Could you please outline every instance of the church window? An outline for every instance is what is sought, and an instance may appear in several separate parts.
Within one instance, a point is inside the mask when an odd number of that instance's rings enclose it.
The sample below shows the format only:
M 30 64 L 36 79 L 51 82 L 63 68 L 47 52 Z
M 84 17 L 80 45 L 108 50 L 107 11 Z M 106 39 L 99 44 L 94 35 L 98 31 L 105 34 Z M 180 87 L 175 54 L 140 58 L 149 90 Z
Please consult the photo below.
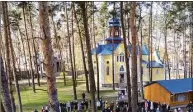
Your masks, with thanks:
M 117 30 L 115 33 L 115 36 L 118 36 L 119 34 L 119 32 Z
M 120 71 L 124 71 L 124 69 L 123 65 L 121 65 L 120 70 Z
M 125 61 L 123 53 L 122 53 L 118 55 L 117 58 L 117 62 L 124 62 Z
M 113 31 L 111 30 L 110 34 L 111 32 L 111 36 L 113 36 Z
M 156 72 L 157 76 L 159 74 L 159 70 L 157 68 Z
M 106 74 L 109 75 L 109 66 L 107 66 L 106 70 Z
M 109 61 L 107 61 L 107 64 L 109 64 Z
M 122 62 L 124 62 L 124 56 L 122 56 Z

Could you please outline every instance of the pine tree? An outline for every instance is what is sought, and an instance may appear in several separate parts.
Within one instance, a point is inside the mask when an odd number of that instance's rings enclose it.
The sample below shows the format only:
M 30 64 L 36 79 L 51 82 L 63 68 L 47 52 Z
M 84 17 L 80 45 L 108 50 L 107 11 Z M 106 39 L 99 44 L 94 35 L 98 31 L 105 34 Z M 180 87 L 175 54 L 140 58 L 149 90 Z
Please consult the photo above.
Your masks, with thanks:
M 138 86 L 137 79 L 137 63 L 136 59 L 137 61 L 136 48 L 136 37 L 135 22 L 135 16 L 136 2 L 132 2 L 131 5 L 130 20 L 130 25 L 132 40 L 132 93 L 131 97 L 132 95 L 131 100 L 132 112 L 137 112 L 137 108 L 135 107 L 137 107 L 138 93 L 138 88 L 137 84 Z
M 84 69 L 85 76 L 86 82 L 86 87 L 87 93 L 91 92 L 89 90 L 89 86 L 88 77 L 86 63 L 84 49 L 82 36 L 80 26 L 78 21 L 77 16 L 74 5 L 73 6 L 74 14 L 77 27 L 79 36 L 80 44 L 81 46 L 82 58 Z
M 125 25 L 124 20 L 124 15 L 123 2 L 121 2 L 121 19 L 122 33 L 123 34 L 124 46 L 125 58 L 126 62 L 125 60 L 126 64 L 125 62 L 126 66 L 126 71 L 127 75 L 126 73 L 127 79 L 127 83 L 128 97 L 128 106 L 130 109 L 131 105 L 130 102 L 131 104 L 131 90 L 130 79 L 130 75 L 129 62 L 128 49 L 127 50 L 126 36 L 125 26 L 123 25 Z
M 57 90 L 56 85 L 56 79 L 54 75 L 53 64 L 53 52 L 51 42 L 51 35 L 50 31 L 49 20 L 48 7 L 47 2 L 39 2 L 39 23 L 41 31 L 42 36 L 41 40 L 42 44 L 41 43 L 42 47 L 43 55 L 45 69 L 47 82 L 48 94 L 48 98 L 51 109 L 52 112 L 59 112 L 59 106 Z
M 83 19 L 84 29 L 86 40 L 86 46 L 88 59 L 89 73 L 90 86 L 90 90 L 91 104 L 92 112 L 96 112 L 96 108 L 95 97 L 95 84 L 94 73 L 92 59 L 91 48 L 90 39 L 88 27 L 88 20 L 86 4 L 85 2 L 79 2 L 79 3 L 81 10 L 82 17 Z

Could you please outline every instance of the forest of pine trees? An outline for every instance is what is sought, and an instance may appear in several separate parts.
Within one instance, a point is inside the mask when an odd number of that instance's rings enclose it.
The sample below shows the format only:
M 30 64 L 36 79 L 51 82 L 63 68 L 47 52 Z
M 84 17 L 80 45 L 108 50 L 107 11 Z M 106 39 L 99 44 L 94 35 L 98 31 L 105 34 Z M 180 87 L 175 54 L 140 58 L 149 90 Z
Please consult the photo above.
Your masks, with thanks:
M 12 2 L 0 1 L 0 67 L 1 73 L 0 77 L 1 81 L 0 85 L 1 87 L 1 111 L 6 112 L 26 112 L 26 103 L 22 97 L 27 95 L 30 100 L 30 94 L 36 95 L 40 94 L 40 88 L 45 86 L 47 88 L 42 92 L 46 93 L 46 100 L 42 103 L 50 105 L 51 112 L 59 112 L 59 103 L 61 100 L 61 95 L 65 96 L 65 92 L 61 94 L 58 83 L 62 83 L 63 91 L 70 85 L 71 89 L 72 100 L 77 100 L 81 96 L 79 90 L 80 79 L 85 81 L 84 85 L 86 92 L 91 100 L 91 111 L 96 112 L 96 102 L 102 95 L 99 85 L 99 65 L 97 55 L 92 56 L 91 49 L 97 47 L 98 43 L 104 42 L 104 40 L 108 35 L 108 20 L 115 17 L 120 19 L 121 27 L 121 36 L 124 41 L 124 50 L 127 75 L 127 101 L 133 112 L 137 112 L 137 105 L 139 96 L 143 98 L 143 94 L 142 61 L 142 44 L 148 45 L 149 52 L 148 55 L 148 61 L 152 61 L 153 50 L 160 50 L 160 57 L 163 58 L 165 80 L 172 79 L 189 78 L 193 78 L 193 2 L 152 2 L 148 1 L 144 2 L 96 2 L 67 2 L 63 1 L 55 2 L 34 2 L 26 1 Z M 111 89 L 115 91 L 114 78 L 114 58 L 112 58 L 112 68 L 113 84 Z M 59 71 L 62 76 L 60 82 L 54 74 Z M 149 66 L 149 81 L 152 82 L 152 70 Z M 127 45 L 132 45 L 132 56 L 127 50 Z M 28 88 L 31 93 L 24 93 L 24 88 Z M 139 56 L 140 61 L 139 66 L 136 61 Z M 132 57 L 131 64 L 129 62 L 130 55 Z M 96 59 L 96 63 L 93 63 L 93 58 Z M 112 57 L 114 57 L 114 52 L 112 49 Z M 72 77 L 69 79 L 68 75 L 69 73 Z M 138 84 L 138 76 L 140 80 L 140 84 Z M 33 107 L 37 104 L 32 103 Z M 80 76 L 80 72 L 84 75 Z M 137 93 L 140 89 L 140 94 Z M 140 47 L 133 47 L 138 45 Z

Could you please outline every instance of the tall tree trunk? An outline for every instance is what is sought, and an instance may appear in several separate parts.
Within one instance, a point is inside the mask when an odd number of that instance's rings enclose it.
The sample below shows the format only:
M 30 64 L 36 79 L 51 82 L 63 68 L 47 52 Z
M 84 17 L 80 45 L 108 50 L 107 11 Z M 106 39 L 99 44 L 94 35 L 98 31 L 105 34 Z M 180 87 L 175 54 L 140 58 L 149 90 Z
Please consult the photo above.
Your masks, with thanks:
M 114 83 L 115 79 L 114 66 L 114 39 L 112 39 L 112 83 L 113 81 L 112 86 L 114 91 L 115 89 L 115 81 Z M 113 23 L 114 25 L 115 14 L 113 16 Z M 115 1 L 113 5 L 114 8 L 113 8 L 115 12 Z
M 76 87 L 75 78 L 74 69 L 72 56 L 71 45 L 70 36 L 69 27 L 68 18 L 67 9 L 67 5 L 65 1 L 66 10 L 65 8 L 65 10 L 67 21 L 67 29 L 68 41 L 69 51 L 70 57 L 71 69 L 72 77 L 73 85 L 74 99 L 75 101 L 77 98 Z
M 129 13 L 131 12 L 127 13 L 127 25 L 128 29 L 127 33 L 128 45 L 130 45 L 130 17 Z M 129 1 L 128 3 L 127 1 L 127 5 L 131 6 Z M 127 55 L 130 57 L 130 54 Z
M 137 63 L 136 59 L 137 61 L 136 48 L 136 37 L 135 22 L 135 16 L 136 2 L 132 2 L 131 5 L 131 10 L 130 15 L 131 13 L 130 19 L 130 23 L 132 38 L 132 98 L 131 100 L 132 112 L 137 112 L 137 105 L 138 93 L 137 78 Z
M 74 23 L 73 18 L 74 12 L 72 9 L 72 17 L 71 15 L 72 19 L 71 25 L 73 26 L 71 26 L 72 30 L 72 46 L 73 60 L 74 73 L 75 79 L 74 78 L 76 86 L 77 88 L 77 83 L 76 78 L 77 80 L 76 67 L 75 54 L 75 50 L 74 46 L 75 48 L 74 41 L 74 28 L 73 21 Z M 73 3 L 72 4 L 73 6 Z
M 33 35 L 33 23 L 32 22 L 31 9 L 29 5 L 29 13 L 30 19 L 31 33 L 32 41 L 34 53 L 35 55 L 35 62 L 34 67 L 35 65 L 36 69 L 37 74 L 36 72 L 37 77 L 37 81 L 39 87 L 40 85 L 40 75 L 38 69 L 38 65 L 37 56 L 37 52 L 35 44 L 35 40 L 33 39 L 35 39 Z
M 84 29 L 86 40 L 86 44 L 87 54 L 88 60 L 89 72 L 90 88 L 90 92 L 91 102 L 92 112 L 96 112 L 96 108 L 95 97 L 95 84 L 94 73 L 92 60 L 91 47 L 90 42 L 90 38 L 88 28 L 87 10 L 86 7 L 85 2 L 79 2 L 79 4 L 81 8 L 82 17 L 83 19 Z
M 65 65 L 66 67 L 65 62 L 65 60 L 63 64 L 62 51 L 61 46 L 59 46 L 60 48 L 59 47 L 60 55 L 61 59 L 60 57 L 61 63 L 61 70 L 63 73 L 64 86 L 66 86 L 66 76 L 65 78 L 66 73 L 65 75 L 66 68 Z
M 31 86 L 30 82 L 30 78 L 29 74 L 30 76 L 29 71 L 27 67 L 27 62 L 25 50 L 24 41 L 21 30 L 18 24 L 18 28 L 21 39 L 22 47 L 24 56 L 25 64 L 25 70 L 23 70 L 27 72 L 28 86 Z
M 167 62 L 165 63 L 165 67 L 166 67 L 166 65 L 167 65 L 167 69 L 168 69 L 169 80 L 170 79 L 170 68 L 169 68 L 169 59 L 168 59 L 168 52 L 167 52 L 167 23 L 165 19 L 165 31 L 164 31 L 164 37 L 165 37 L 165 53 L 164 53 L 164 59 L 165 59 L 165 62 Z M 165 72 L 165 77 L 167 79 L 166 72 Z M 166 69 L 165 70 L 166 71 Z M 167 63 L 167 64 L 166 63 Z
M 10 47 L 11 53 L 12 65 L 13 71 L 12 69 L 15 84 L 16 94 L 18 98 L 18 106 L 19 112 L 23 112 L 21 99 L 20 90 L 17 77 L 16 74 L 16 66 L 15 68 L 16 63 L 15 62 L 14 51 L 12 43 L 11 34 L 9 24 L 8 27 L 8 31 L 9 37 L 8 35 Z M 9 20 L 9 19 L 7 19 L 7 20 L 10 25 Z
M 150 40 L 151 44 L 151 48 L 149 49 L 151 49 L 150 54 L 150 68 L 149 66 L 150 70 L 150 74 L 151 78 L 150 76 L 150 82 L 154 81 L 153 80 L 153 78 L 152 69 L 153 71 L 152 66 L 152 57 L 153 51 L 152 53 L 153 47 L 152 48 L 153 43 L 152 45 L 153 41 L 152 38 L 153 40 L 152 35 L 152 13 L 153 9 L 152 11 L 153 3 L 154 2 L 151 2 L 151 6 L 150 17 L 150 34 L 151 42 Z
M 0 76 L 0 84 L 1 92 L 0 90 L 1 99 L 0 97 L 1 101 L 1 111 L 4 112 L 10 112 L 11 109 L 12 111 L 11 99 L 9 93 L 8 81 L 4 69 L 3 60 L 2 58 L 3 50 L 2 46 L 3 47 L 2 41 L 1 26 L 0 28 L 0 73 L 1 71 Z M 2 20 L 6 21 L 4 20 L 5 18 L 5 8 L 6 2 L 0 2 L 0 26 L 1 24 L 1 15 L 3 12 L 4 19 Z M 4 22 L 4 29 L 6 25 L 5 24 Z M 5 28 L 4 31 L 6 30 Z
M 175 51 L 174 55 L 175 53 L 174 60 L 175 60 L 174 63 L 175 75 L 176 80 L 177 78 L 177 57 L 176 44 L 176 35 L 175 37 L 176 31 L 174 29 L 174 53 Z
M 24 20 L 25 30 L 25 32 L 27 40 L 28 52 L 29 50 L 28 54 L 29 52 L 30 63 L 30 67 L 32 82 L 32 88 L 34 93 L 36 93 L 35 88 L 34 75 L 33 67 L 32 62 L 32 57 L 30 43 L 30 39 L 28 37 L 27 26 L 25 12 L 25 3 L 24 3 L 22 8 Z
M 75 9 L 75 7 L 73 7 L 75 19 L 77 25 L 79 36 L 80 43 L 81 47 L 82 57 L 83 61 L 82 59 L 83 62 L 84 70 L 86 81 L 86 88 L 88 94 L 90 92 L 89 89 L 88 74 L 88 72 L 87 71 L 85 57 L 84 50 L 82 37 L 80 27 L 77 19 L 77 15 Z
M 52 112 L 59 112 L 59 106 L 57 90 L 56 85 L 56 79 L 54 74 L 53 65 L 53 53 L 51 41 L 51 36 L 49 22 L 49 18 L 48 7 L 47 2 L 39 2 L 39 23 L 42 35 L 42 49 L 43 53 L 44 65 L 45 69 L 48 88 L 48 98 L 51 109 Z
M 100 87 L 99 83 L 100 79 L 99 81 L 99 69 L 98 58 L 97 53 L 95 53 L 96 63 L 97 71 L 96 69 L 97 73 L 97 98 L 99 101 L 100 95 L 100 88 L 99 85 Z M 92 22 L 93 26 L 92 31 L 93 29 L 92 34 L 93 32 L 94 45 L 95 51 L 96 49 L 96 42 L 95 33 L 95 29 L 94 16 L 95 16 L 94 13 L 94 1 L 93 3 L 93 17 L 91 18 L 93 18 Z
M 142 60 L 142 46 L 143 48 L 142 44 L 142 40 L 143 36 L 142 33 L 143 35 L 142 30 L 142 23 L 141 26 L 141 32 L 140 30 L 141 35 L 141 39 L 140 48 L 141 46 L 140 51 L 140 86 L 141 92 L 140 90 L 142 99 L 144 99 L 144 95 L 143 86 L 143 73 Z
M 14 103 L 13 88 L 12 84 L 13 76 L 11 71 L 10 58 L 11 60 L 10 54 L 10 50 L 9 37 L 9 33 L 8 29 L 9 30 L 8 28 L 9 24 L 7 20 L 8 20 L 8 15 L 7 2 L 2 2 L 3 15 L 4 31 L 5 46 L 6 54 L 6 58 L 7 68 L 6 66 L 8 73 L 7 71 L 8 79 L 10 93 L 11 103 L 11 108 L 8 109 L 13 111 L 11 112 L 16 112 L 15 101 Z
M 142 30 L 143 26 L 142 28 L 142 22 L 140 25 L 141 29 L 140 27 L 140 37 L 141 41 L 140 39 L 140 43 L 139 47 L 140 46 L 139 51 L 139 55 L 140 59 L 139 60 L 140 64 L 139 62 L 140 66 L 140 90 L 141 98 L 144 99 L 144 95 L 143 86 L 143 73 L 142 60 L 142 49 L 143 45 L 142 42 L 143 34 Z M 140 6 L 140 19 L 142 19 L 141 14 L 141 10 L 142 10 Z
M 127 50 L 126 36 L 125 26 L 123 25 L 125 25 L 124 20 L 124 15 L 123 2 L 121 2 L 121 21 L 122 31 L 124 42 L 124 48 L 125 56 L 126 64 L 125 62 L 126 66 L 126 70 L 127 82 L 128 98 L 128 106 L 130 110 L 131 107 L 131 92 L 130 77 L 129 62 L 128 49 Z
M 2 101 L 1 102 L 1 106 L 0 109 L 1 107 L 1 112 L 5 112 L 5 111 Z
M 191 15 L 190 19 L 191 23 L 190 28 L 191 28 L 190 32 L 191 30 L 191 36 L 190 34 L 191 41 L 190 39 L 191 43 L 191 73 L 190 77 L 193 78 L 193 12 L 191 10 Z M 193 8 L 190 9 L 193 10 Z
M 184 61 L 183 59 L 184 63 L 184 78 L 187 78 L 187 70 L 186 66 L 187 68 L 186 59 L 186 36 L 185 32 L 186 30 L 186 26 L 184 26 L 185 29 L 183 31 L 183 49 L 184 53 L 183 51 L 184 55 Z M 183 22 L 184 24 L 184 21 Z
M 149 73 L 148 71 L 149 75 L 149 81 L 152 82 L 152 73 L 151 75 L 152 71 L 151 73 L 151 67 L 152 61 L 151 63 L 151 58 L 152 54 L 151 56 L 152 52 L 151 47 L 151 43 L 152 39 L 151 41 L 152 37 L 151 39 L 152 35 L 151 36 L 152 32 L 152 1 L 151 3 L 150 15 L 149 20 L 149 33 L 148 44 L 149 42 L 148 47 L 149 50 L 148 55 L 148 62 L 149 64 L 148 69 Z
M 0 55 L 0 62 L 1 76 L 1 86 L 0 84 L 1 88 L 2 102 L 5 112 L 10 112 L 11 109 L 12 111 L 11 101 L 9 93 L 8 82 L 6 75 L 4 70 L 2 57 Z

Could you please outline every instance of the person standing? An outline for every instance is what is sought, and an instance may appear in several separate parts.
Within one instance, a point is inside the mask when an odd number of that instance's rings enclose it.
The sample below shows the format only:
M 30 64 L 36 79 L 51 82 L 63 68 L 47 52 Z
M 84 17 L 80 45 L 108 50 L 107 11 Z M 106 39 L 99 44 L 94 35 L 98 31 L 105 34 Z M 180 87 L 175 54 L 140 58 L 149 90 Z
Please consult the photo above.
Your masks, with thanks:
M 101 101 L 97 100 L 96 105 L 97 105 L 97 109 L 100 110 L 100 102 Z
M 154 110 L 154 106 L 152 100 L 150 103 L 150 111 L 153 112 Z
M 105 109 L 109 108 L 108 107 L 108 104 L 106 100 L 105 105 Z
M 193 112 L 193 104 L 191 100 L 190 102 L 186 107 L 188 110 L 188 112 Z
M 148 110 L 148 103 L 146 99 L 144 106 L 145 104 L 144 108 L 145 106 L 145 112 L 149 111 Z
M 78 112 L 81 112 L 82 107 L 80 106 L 82 106 L 80 100 L 78 103 Z
M 45 112 L 49 112 L 49 108 L 46 104 L 45 108 Z
M 71 110 L 71 106 L 69 101 L 68 100 L 67 106 L 68 112 L 72 111 Z
M 157 107 L 156 112 L 160 112 L 160 109 L 158 108 Z
M 86 100 L 85 102 L 86 110 L 88 110 L 88 101 Z
M 86 96 L 84 92 L 82 94 L 82 100 L 85 101 Z

